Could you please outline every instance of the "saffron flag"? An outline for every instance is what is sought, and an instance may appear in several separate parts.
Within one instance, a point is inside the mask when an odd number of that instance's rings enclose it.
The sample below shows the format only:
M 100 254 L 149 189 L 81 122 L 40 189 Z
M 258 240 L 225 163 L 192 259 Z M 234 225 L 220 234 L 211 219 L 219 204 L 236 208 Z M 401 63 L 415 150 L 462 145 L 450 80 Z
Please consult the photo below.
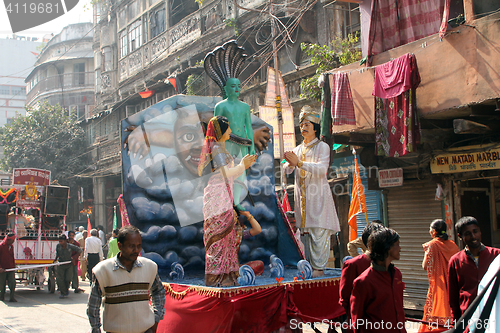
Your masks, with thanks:
M 355 169 L 353 177 L 352 193 L 349 211 L 349 218 L 348 222 L 349 226 L 349 241 L 354 241 L 357 237 L 357 213 L 367 213 L 366 200 L 362 183 L 360 177 L 359 167 L 358 162 L 355 155 Z
M 90 233 L 92 229 L 91 223 L 90 220 L 89 216 L 87 213 L 88 220 L 87 227 L 88 235 L 90 238 Z

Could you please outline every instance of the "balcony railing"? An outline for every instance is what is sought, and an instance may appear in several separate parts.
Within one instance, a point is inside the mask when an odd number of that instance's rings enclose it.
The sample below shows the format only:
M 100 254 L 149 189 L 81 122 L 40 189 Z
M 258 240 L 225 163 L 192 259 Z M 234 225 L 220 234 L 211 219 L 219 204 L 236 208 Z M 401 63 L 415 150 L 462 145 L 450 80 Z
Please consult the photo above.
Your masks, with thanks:
M 76 72 L 74 73 L 70 73 L 47 77 L 42 79 L 28 92 L 27 97 L 27 103 L 31 102 L 35 97 L 46 92 L 55 91 L 64 91 L 72 89 L 83 88 L 94 88 L 94 82 L 95 72 Z
M 129 53 L 119 60 L 118 79 L 122 81 L 140 72 L 153 63 L 155 63 L 162 59 L 199 39 L 200 36 L 220 28 L 225 28 L 224 18 L 230 18 L 234 17 L 233 0 L 217 0 L 215 1 L 209 1 L 196 11 L 188 15 L 175 25 L 167 29 L 162 33 L 145 43 L 139 48 Z M 247 8 L 257 8 L 266 3 L 266 0 L 238 0 L 238 4 L 247 6 Z

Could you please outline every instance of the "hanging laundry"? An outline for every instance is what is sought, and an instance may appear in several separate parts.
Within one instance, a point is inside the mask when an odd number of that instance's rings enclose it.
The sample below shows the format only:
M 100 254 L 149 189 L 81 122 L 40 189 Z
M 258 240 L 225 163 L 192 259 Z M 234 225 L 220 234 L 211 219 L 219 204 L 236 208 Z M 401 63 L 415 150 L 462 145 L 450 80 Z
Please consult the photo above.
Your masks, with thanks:
M 372 0 L 370 27 L 368 41 L 368 57 L 367 66 L 371 65 L 372 57 L 377 54 L 431 35 L 439 32 L 441 39 L 446 31 L 450 5 L 450 0 Z
M 332 125 L 331 102 L 331 98 L 329 81 L 328 77 L 331 76 L 328 74 L 321 74 L 318 80 L 318 85 L 321 89 L 322 93 L 321 100 L 321 111 L 320 134 L 320 139 L 327 139 L 331 138 L 332 134 Z
M 404 55 L 392 61 L 376 67 L 376 72 L 380 71 L 385 75 L 376 76 L 373 93 L 375 96 L 375 132 L 376 150 L 378 156 L 399 157 L 416 150 L 416 144 L 420 143 L 420 126 L 418 120 L 416 105 L 416 89 L 420 82 L 420 77 L 417 65 L 415 55 Z M 391 73 L 390 69 L 401 71 L 407 71 L 407 73 Z M 399 78 L 392 80 L 383 80 L 384 77 Z M 394 96 L 394 93 L 401 91 L 399 95 Z M 406 61 L 406 64 L 401 64 L 402 61 Z M 402 92 L 403 87 L 408 87 Z
M 410 54 L 406 54 L 386 63 L 376 67 L 375 78 L 375 82 L 372 95 L 385 99 L 395 97 L 402 94 L 405 91 L 411 88 L 412 84 L 411 77 L 410 59 Z
M 333 122 L 333 125 L 356 125 L 356 122 L 354 108 L 351 90 L 347 73 L 333 73 L 329 78 L 331 93 L 331 106 Z

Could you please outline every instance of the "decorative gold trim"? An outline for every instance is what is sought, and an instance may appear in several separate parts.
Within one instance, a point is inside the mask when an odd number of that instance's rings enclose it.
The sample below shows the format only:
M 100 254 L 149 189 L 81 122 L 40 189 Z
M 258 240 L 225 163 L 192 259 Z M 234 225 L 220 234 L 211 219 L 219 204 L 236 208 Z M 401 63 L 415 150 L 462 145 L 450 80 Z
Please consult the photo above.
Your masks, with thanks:
M 163 283 L 164 289 L 165 287 L 166 294 L 173 298 L 177 300 L 181 300 L 186 296 L 188 292 L 192 290 L 192 288 L 193 287 L 189 286 L 185 290 L 181 292 L 177 292 L 172 289 L 169 283 Z
M 177 300 L 182 300 L 188 292 L 193 291 L 197 292 L 201 296 L 222 298 L 223 297 L 231 297 L 241 293 L 254 292 L 261 290 L 279 287 L 299 287 L 302 289 L 306 288 L 319 287 L 323 286 L 326 287 L 330 285 L 336 285 L 340 283 L 340 277 L 334 277 L 336 278 L 331 278 L 316 280 L 302 280 L 280 283 L 266 285 L 225 288 L 220 288 L 201 286 L 189 286 L 182 284 L 178 284 L 181 286 L 185 286 L 188 288 L 181 292 L 175 292 L 171 287 L 169 283 L 163 283 L 166 291 L 166 294 Z

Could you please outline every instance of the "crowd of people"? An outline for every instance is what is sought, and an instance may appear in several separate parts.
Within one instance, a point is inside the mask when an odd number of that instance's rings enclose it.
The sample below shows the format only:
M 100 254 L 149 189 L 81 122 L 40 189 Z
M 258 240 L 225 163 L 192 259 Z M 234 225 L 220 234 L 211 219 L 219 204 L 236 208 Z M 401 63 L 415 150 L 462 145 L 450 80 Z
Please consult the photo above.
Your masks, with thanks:
M 342 270 L 339 302 L 346 312 L 344 331 L 360 333 L 367 332 L 406 332 L 403 304 L 403 295 L 404 285 L 401 273 L 392 262 L 400 259 L 399 235 L 395 231 L 374 222 L 365 228 L 361 237 L 366 252 L 358 256 L 345 260 Z M 424 309 L 423 323 L 418 332 L 430 332 L 454 327 L 477 296 L 479 283 L 496 257 L 500 254 L 500 249 L 488 247 L 481 243 L 481 232 L 477 220 L 469 215 L 458 220 L 455 227 L 459 237 L 466 247 L 461 252 L 455 243 L 448 239 L 446 222 L 439 219 L 432 222 L 429 230 L 432 240 L 422 245 L 425 253 L 422 268 L 427 271 L 429 282 L 428 294 Z M 499 267 L 492 267 L 495 272 Z M 496 325 L 492 321 L 489 325 Z M 467 326 L 468 322 L 461 324 Z

